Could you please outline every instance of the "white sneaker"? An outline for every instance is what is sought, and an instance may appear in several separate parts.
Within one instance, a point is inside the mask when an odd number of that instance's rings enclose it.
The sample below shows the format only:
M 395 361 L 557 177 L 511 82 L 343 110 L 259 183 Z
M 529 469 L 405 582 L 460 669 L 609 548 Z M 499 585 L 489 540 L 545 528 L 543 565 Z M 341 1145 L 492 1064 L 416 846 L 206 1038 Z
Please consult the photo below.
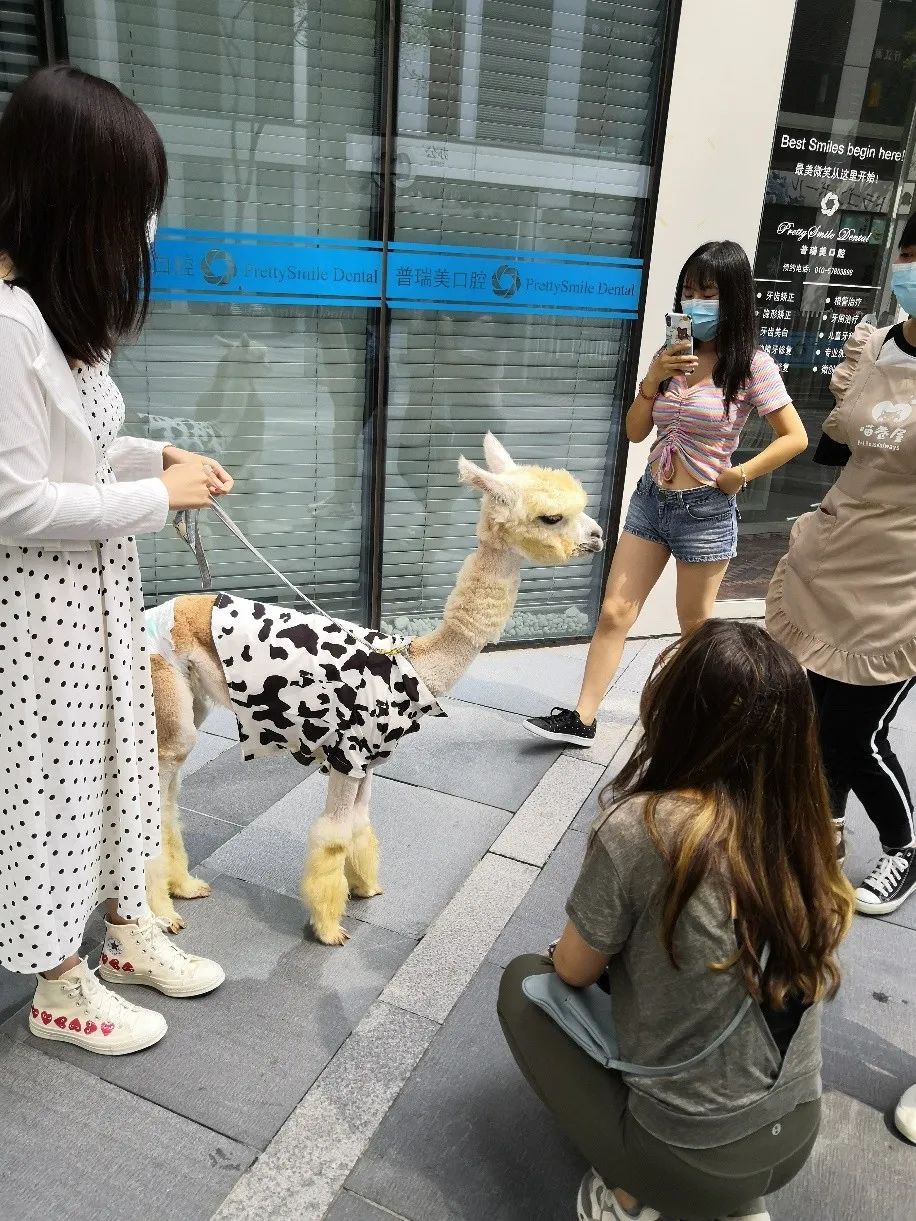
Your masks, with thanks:
M 895 1123 L 898 1129 L 909 1141 L 916 1143 L 916 1084 L 905 1091 L 898 1104 L 895 1113 Z
M 29 1029 L 38 1038 L 67 1042 L 96 1053 L 107 1055 L 120 1055 L 142 1050 L 160 1041 L 167 1031 L 166 1019 L 157 1012 L 132 1005 L 103 986 L 82 959 L 78 965 L 56 979 L 39 978 L 29 1017 Z
M 100 960 L 99 974 L 107 983 L 129 983 L 151 987 L 170 997 L 191 997 L 211 992 L 224 982 L 225 972 L 215 961 L 186 953 L 166 934 L 167 922 L 151 915 L 140 920 L 137 924 L 121 925 L 106 924 L 107 931 Z
M 612 1190 L 608 1189 L 600 1175 L 595 1170 L 589 1170 L 581 1182 L 577 1200 L 577 1210 L 579 1221 L 659 1221 L 661 1214 L 655 1209 L 644 1207 L 637 1212 L 631 1212 L 624 1209 L 617 1201 Z

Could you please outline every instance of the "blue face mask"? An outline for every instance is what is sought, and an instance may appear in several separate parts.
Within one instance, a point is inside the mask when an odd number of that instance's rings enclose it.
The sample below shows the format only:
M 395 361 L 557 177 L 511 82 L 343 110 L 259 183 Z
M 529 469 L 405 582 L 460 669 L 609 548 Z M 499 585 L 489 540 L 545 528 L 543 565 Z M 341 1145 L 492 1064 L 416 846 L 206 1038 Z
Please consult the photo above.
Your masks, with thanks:
M 689 299 L 682 302 L 682 312 L 691 318 L 694 336 L 701 341 L 711 340 L 717 332 L 719 321 L 719 299 Z
M 894 264 L 892 275 L 891 286 L 893 292 L 904 311 L 911 316 L 916 316 L 916 263 Z

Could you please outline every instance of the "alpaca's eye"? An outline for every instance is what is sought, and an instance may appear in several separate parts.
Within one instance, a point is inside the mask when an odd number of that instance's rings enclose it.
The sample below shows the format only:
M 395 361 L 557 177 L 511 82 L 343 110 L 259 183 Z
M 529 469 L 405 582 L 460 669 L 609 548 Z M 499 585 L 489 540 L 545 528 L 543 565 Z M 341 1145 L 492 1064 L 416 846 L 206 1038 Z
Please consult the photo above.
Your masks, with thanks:
M 541 515 L 538 519 L 541 524 L 552 526 L 559 524 L 563 521 L 563 515 Z

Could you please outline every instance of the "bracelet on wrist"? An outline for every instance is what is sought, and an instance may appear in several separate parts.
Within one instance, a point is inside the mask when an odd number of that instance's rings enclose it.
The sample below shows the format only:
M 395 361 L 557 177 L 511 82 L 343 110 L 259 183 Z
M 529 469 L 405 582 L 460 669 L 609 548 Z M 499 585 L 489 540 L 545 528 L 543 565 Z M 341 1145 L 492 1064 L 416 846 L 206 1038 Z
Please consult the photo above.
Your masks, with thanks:
M 742 478 L 742 484 L 739 490 L 741 492 L 745 491 L 749 482 L 746 470 L 744 464 L 740 464 L 737 468 Z
M 646 393 L 643 387 L 644 378 L 638 384 L 638 395 L 645 400 L 654 404 L 656 400 L 657 395 L 650 395 Z

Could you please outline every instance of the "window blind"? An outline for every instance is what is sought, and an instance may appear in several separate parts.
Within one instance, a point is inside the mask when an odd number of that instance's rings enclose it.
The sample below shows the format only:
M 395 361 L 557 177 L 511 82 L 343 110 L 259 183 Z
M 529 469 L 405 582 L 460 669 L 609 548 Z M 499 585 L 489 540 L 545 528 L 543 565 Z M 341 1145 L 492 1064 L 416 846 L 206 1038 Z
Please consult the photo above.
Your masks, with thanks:
M 162 226 L 283 235 L 368 237 L 371 176 L 347 171 L 347 143 L 353 137 L 372 137 L 377 91 L 376 14 L 373 0 L 183 0 L 156 5 L 128 0 L 65 0 L 71 61 L 112 80 L 148 112 L 164 137 L 169 157 L 170 185 Z M 127 402 L 127 431 L 214 453 L 237 478 L 237 491 L 225 505 L 243 530 L 288 577 L 335 613 L 362 620 L 365 604 L 360 561 L 367 312 L 363 309 L 170 302 L 155 304 L 140 340 L 118 353 L 113 372 Z M 221 526 L 204 525 L 214 587 L 283 602 L 291 596 Z M 150 603 L 199 588 L 193 556 L 169 530 L 140 542 L 145 592 Z
M 0 109 L 4 105 L 13 89 L 39 65 L 39 35 L 34 4 L 29 0 L 1 0 L 0 5 Z
M 528 0 L 524 3 L 507 0 L 405 0 L 399 98 L 399 177 L 396 212 L 397 240 L 583 255 L 635 257 L 639 251 L 649 156 L 664 9 L 663 0 Z M 384 621 L 405 630 L 422 630 L 438 617 L 462 560 L 472 547 L 479 503 L 474 493 L 457 485 L 457 456 L 479 458 L 483 433 L 491 427 L 519 461 L 568 467 L 587 487 L 592 515 L 608 518 L 608 490 L 621 419 L 622 367 L 631 325 L 626 321 L 516 315 L 397 311 L 392 317 L 383 600 Z M 600 596 L 600 564 L 582 560 L 562 569 L 529 569 L 506 638 L 552 638 L 589 633 Z M 517 182 L 496 182 L 484 172 L 448 169 L 470 161 L 451 153 L 467 144 L 506 155 L 517 170 Z M 569 189 L 584 174 L 596 184 L 592 191 Z M 615 191 L 616 179 L 632 184 Z

